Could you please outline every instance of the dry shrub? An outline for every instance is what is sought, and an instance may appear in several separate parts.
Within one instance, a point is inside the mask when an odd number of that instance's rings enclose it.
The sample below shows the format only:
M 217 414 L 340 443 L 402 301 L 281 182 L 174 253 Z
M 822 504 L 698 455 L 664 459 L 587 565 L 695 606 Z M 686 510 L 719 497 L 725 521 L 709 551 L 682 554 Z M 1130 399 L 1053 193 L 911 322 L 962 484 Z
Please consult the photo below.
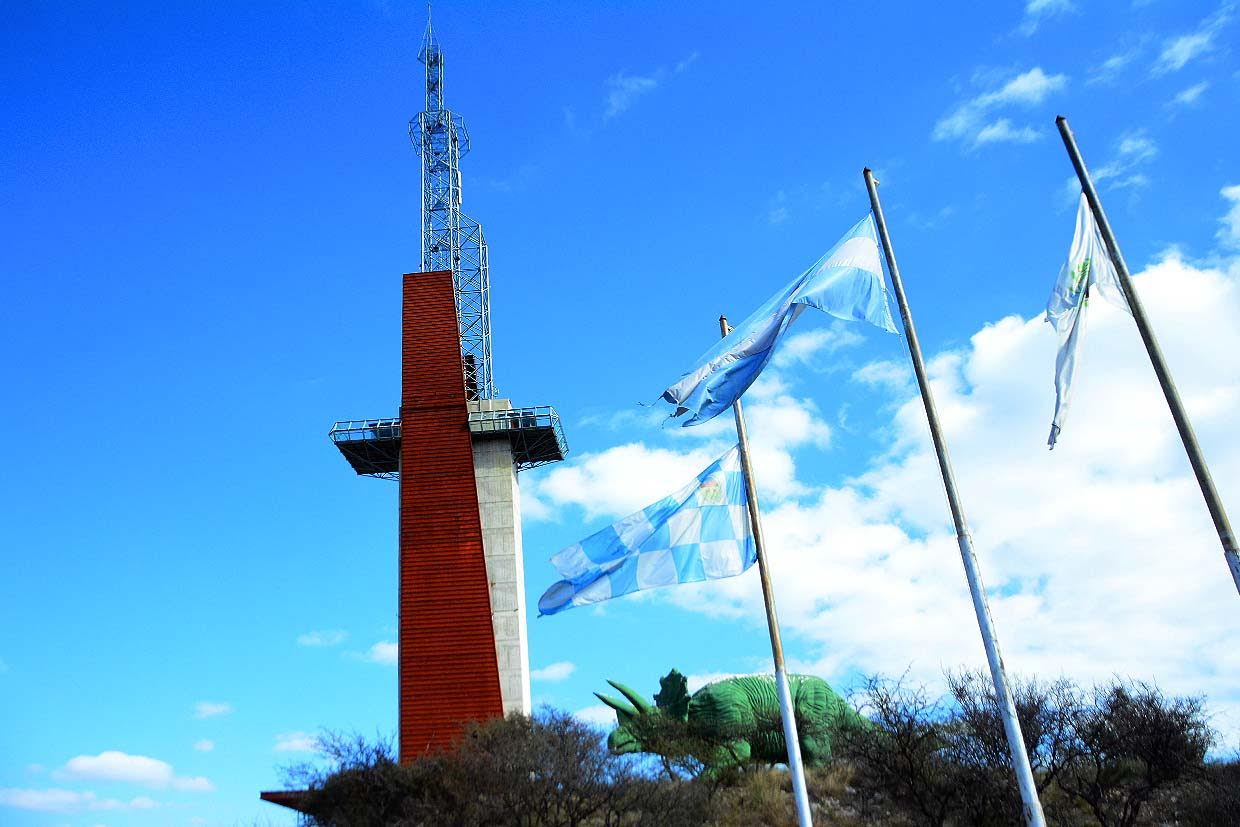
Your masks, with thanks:
M 286 774 L 288 783 L 306 787 L 307 823 L 316 827 L 675 827 L 698 827 L 709 822 L 713 785 L 692 779 L 660 781 L 648 763 L 609 754 L 598 731 L 566 713 L 545 709 L 537 717 L 512 716 L 469 726 L 452 752 L 420 757 L 404 767 L 396 762 L 389 741 L 373 745 L 363 739 L 327 735 L 320 743 L 331 764 L 326 770 L 303 764 Z

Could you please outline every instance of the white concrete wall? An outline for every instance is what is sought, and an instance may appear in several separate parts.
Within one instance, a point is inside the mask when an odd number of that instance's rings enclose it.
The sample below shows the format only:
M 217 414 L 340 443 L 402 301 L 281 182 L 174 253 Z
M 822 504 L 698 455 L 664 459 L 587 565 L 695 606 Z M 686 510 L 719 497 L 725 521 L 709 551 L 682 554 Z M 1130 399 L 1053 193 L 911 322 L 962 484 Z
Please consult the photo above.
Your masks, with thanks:
M 508 436 L 502 434 L 495 437 L 475 437 L 473 445 L 474 461 L 486 566 L 489 582 L 493 624 L 504 712 L 531 712 L 531 701 L 520 507 L 520 495 Z M 488 400 L 470 406 L 485 406 L 490 409 L 508 409 L 510 405 L 507 400 Z

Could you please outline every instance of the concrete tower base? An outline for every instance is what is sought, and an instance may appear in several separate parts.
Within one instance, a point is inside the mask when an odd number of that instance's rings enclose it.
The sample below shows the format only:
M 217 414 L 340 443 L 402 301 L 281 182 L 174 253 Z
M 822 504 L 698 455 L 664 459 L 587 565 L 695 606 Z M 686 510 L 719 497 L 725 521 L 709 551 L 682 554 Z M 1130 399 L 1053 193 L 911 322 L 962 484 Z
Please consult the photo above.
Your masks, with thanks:
M 479 506 L 495 643 L 504 713 L 531 713 L 531 701 L 521 529 L 520 496 L 511 444 L 507 434 L 475 435 L 473 445 L 474 467 Z M 508 399 L 494 399 L 467 403 L 471 412 L 507 411 L 513 409 Z

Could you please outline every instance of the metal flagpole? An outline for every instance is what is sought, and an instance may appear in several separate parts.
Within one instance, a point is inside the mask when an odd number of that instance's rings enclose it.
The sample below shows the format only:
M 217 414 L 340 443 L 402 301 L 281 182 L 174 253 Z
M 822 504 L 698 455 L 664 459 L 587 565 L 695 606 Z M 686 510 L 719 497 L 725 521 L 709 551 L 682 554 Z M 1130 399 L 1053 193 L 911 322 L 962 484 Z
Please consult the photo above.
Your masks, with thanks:
M 1221 501 L 1170 373 L 1139 298 L 1132 283 L 1130 274 L 1067 120 L 1060 115 L 1056 123 L 1115 267 L 1120 284 L 1162 389 L 1223 547 L 1225 558 L 1236 588 L 1240 593 L 1240 556 L 1228 517 Z
M 878 232 L 899 306 L 906 337 L 954 523 L 962 559 L 982 637 L 1023 805 L 1026 824 L 1032 827 L 1045 827 L 1045 821 L 1012 696 L 1008 686 L 1003 663 L 970 533 L 960 501 L 953 472 L 927 376 L 922 355 L 877 192 L 877 181 L 868 167 L 863 172 Z
M 800 827 L 812 827 L 812 820 L 793 704 L 786 672 L 777 615 L 767 562 L 756 488 L 751 462 L 745 421 L 741 402 L 739 396 L 733 405 L 743 475 L 746 483 L 747 503 L 755 544 L 759 573 L 774 661 L 776 683 L 793 790 Z M 722 337 L 726 337 L 731 329 L 724 315 L 719 320 Z

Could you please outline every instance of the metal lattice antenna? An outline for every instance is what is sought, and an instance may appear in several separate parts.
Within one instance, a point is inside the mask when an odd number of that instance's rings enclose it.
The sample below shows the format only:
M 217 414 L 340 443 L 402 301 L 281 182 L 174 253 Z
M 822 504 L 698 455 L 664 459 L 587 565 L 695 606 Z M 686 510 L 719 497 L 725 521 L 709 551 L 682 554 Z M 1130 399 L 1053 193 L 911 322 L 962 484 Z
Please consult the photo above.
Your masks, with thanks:
M 453 274 L 467 393 L 470 399 L 496 398 L 492 372 L 489 280 L 487 248 L 481 226 L 461 211 L 461 180 L 459 161 L 469 151 L 469 137 L 463 119 L 443 106 L 443 56 L 430 24 L 428 8 L 428 22 L 419 58 L 425 66 L 425 110 L 409 123 L 410 138 L 422 157 L 421 267 L 423 272 L 451 270 Z

